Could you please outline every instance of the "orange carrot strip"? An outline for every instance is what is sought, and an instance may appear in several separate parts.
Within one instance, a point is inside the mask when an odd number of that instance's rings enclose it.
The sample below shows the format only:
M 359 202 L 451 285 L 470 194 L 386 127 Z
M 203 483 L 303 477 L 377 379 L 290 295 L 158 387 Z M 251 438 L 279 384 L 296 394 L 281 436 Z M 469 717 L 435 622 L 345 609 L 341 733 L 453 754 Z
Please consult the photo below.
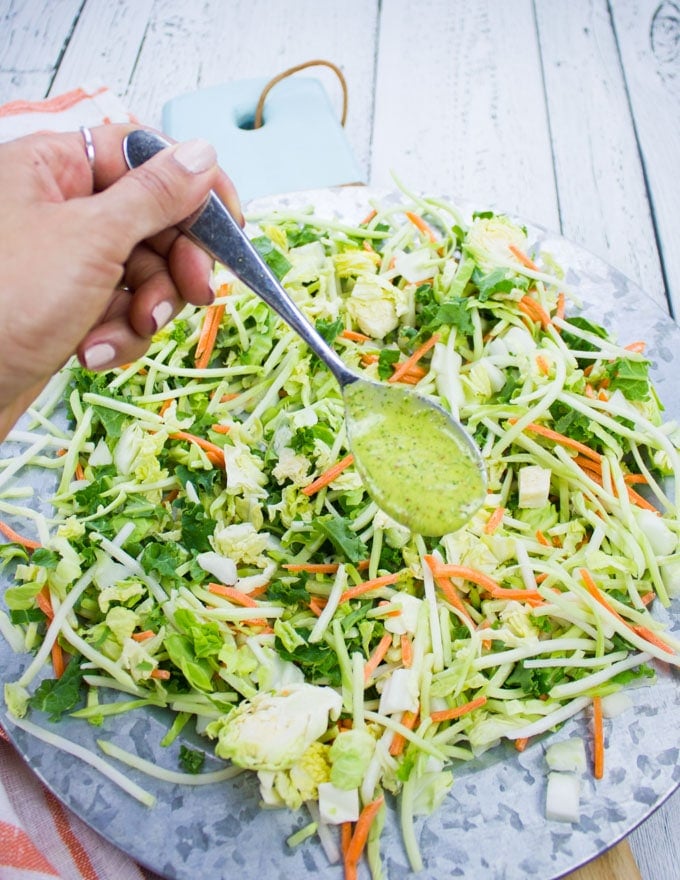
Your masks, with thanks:
M 393 573 L 374 578 L 347 589 L 341 594 L 339 602 L 345 602 L 378 588 L 395 583 L 400 578 L 400 573 Z
M 75 465 L 74 474 L 76 480 L 85 480 L 85 475 L 84 470 L 82 465 L 79 460 Z
M 164 400 L 159 411 L 159 416 L 163 416 L 172 404 L 173 400 L 172 398 L 167 398 L 169 399 Z
M 360 221 L 359 225 L 366 225 L 371 222 L 372 218 L 373 220 L 377 214 L 377 211 L 373 208 L 366 216 L 362 221 Z
M 439 334 L 435 333 L 422 345 L 414 351 L 412 355 L 407 360 L 396 366 L 393 374 L 387 381 L 391 383 L 398 381 L 415 366 L 420 359 L 439 341 Z
M 461 578 L 472 582 L 491 593 L 501 588 L 499 583 L 483 572 L 471 567 L 465 566 L 440 563 L 432 557 L 425 557 L 435 577 L 452 577 Z
M 566 298 L 564 293 L 560 292 L 557 297 L 556 310 L 556 316 L 561 319 L 564 318 L 565 313 L 566 309 Z
M 68 451 L 64 448 L 60 448 L 55 454 L 56 457 L 62 457 L 66 455 Z
M 468 620 L 472 625 L 473 621 L 462 600 L 453 585 L 443 577 L 439 577 L 435 575 L 435 581 L 449 603 L 460 612 L 460 614 Z
M 344 859 L 346 855 L 352 835 L 352 823 L 348 821 L 341 824 L 341 851 Z
M 314 596 L 309 599 L 309 605 L 310 610 L 316 615 L 314 616 L 320 617 L 323 610 L 328 601 L 324 600 L 323 601 L 320 597 Z
M 522 738 L 517 738 L 514 742 L 515 749 L 519 752 L 523 752 L 526 748 L 529 741 L 529 737 L 524 737 Z
M 523 295 L 518 304 L 520 308 L 537 322 L 546 328 L 552 324 L 551 318 L 545 310 L 542 305 L 528 295 Z
M 487 534 L 494 534 L 502 522 L 505 514 L 505 507 L 498 507 L 493 512 L 487 521 L 484 527 L 484 532 Z
M 541 530 L 536 530 L 535 536 L 537 541 L 544 546 L 552 546 L 549 540 L 545 536 Z
M 481 696 L 463 705 L 446 710 L 429 713 L 433 724 L 456 719 L 467 714 L 484 705 L 487 701 L 487 696 Z
M 405 215 L 414 226 L 420 231 L 426 235 L 431 242 L 437 242 L 438 239 L 432 228 L 420 217 L 416 214 L 406 210 Z
M 7 537 L 10 542 L 19 544 L 23 546 L 27 549 L 32 550 L 41 548 L 41 544 L 31 539 L 25 537 L 19 534 L 3 521 L 0 521 L 0 532 Z
M 228 587 L 224 585 L 215 583 L 208 583 L 208 591 L 212 593 L 229 599 L 236 604 L 246 607 L 254 608 L 258 606 L 257 602 L 248 595 L 233 587 Z
M 159 680 L 168 680 L 171 676 L 170 671 L 163 669 L 156 668 L 149 673 L 151 678 Z
M 593 773 L 596 779 L 602 779 L 604 772 L 604 730 L 601 697 L 595 696 L 593 699 Z
M 596 599 L 599 603 L 613 615 L 622 623 L 629 627 L 629 623 L 608 603 L 603 593 L 597 586 L 589 571 L 582 567 L 579 571 L 585 587 L 592 597 Z
M 210 431 L 211 430 L 216 433 L 221 434 L 228 434 L 232 428 L 228 425 L 225 425 L 216 423 L 216 424 L 211 425 Z
M 391 742 L 389 749 L 389 754 L 396 757 L 402 754 L 406 743 L 406 738 L 403 734 L 396 732 Z M 407 710 L 403 712 L 400 723 L 412 731 L 417 723 L 420 713 Z
M 647 606 L 653 602 L 656 597 L 655 591 L 649 591 L 640 597 L 643 605 Z
M 237 398 L 241 395 L 239 394 L 241 393 L 236 392 L 232 393 L 226 393 L 221 396 L 220 401 L 222 403 L 228 402 Z
M 57 679 L 61 678 L 65 670 L 66 666 L 65 658 L 63 650 L 56 640 L 51 647 L 51 658 L 54 672 Z
M 601 461 L 601 455 L 584 444 L 556 431 L 538 423 L 532 422 L 527 425 L 524 430 L 529 432 L 538 434 L 552 440 L 561 445 L 570 447 L 580 452 L 584 456 L 599 464 Z M 513 424 L 518 420 L 510 418 L 508 421 Z
M 638 507 L 649 510 L 660 516 L 660 513 L 654 505 L 630 487 L 628 487 L 627 491 L 630 501 Z
M 345 880 L 355 880 L 357 873 L 357 866 L 367 842 L 370 829 L 377 815 L 384 803 L 384 795 L 366 805 L 361 812 L 345 854 L 344 866 L 345 872 Z
M 412 642 L 408 633 L 403 633 L 400 638 L 400 642 L 403 666 L 406 668 L 411 668 L 413 661 L 413 655 Z
M 205 369 L 208 365 L 213 353 L 217 336 L 225 310 L 224 304 L 209 306 L 206 310 L 205 316 L 195 353 L 195 366 L 199 369 Z
M 671 647 L 667 644 L 652 631 L 646 627 L 639 625 L 633 625 L 629 627 L 639 636 L 660 649 L 668 653 L 673 654 L 675 653 Z
M 536 363 L 538 368 L 542 375 L 548 375 L 550 372 L 550 362 L 548 358 L 543 355 L 536 355 Z
M 511 243 L 508 247 L 511 252 L 522 265 L 534 271 L 540 271 L 539 267 L 525 254 L 516 246 Z
M 354 458 L 353 453 L 349 454 L 332 466 L 311 483 L 302 489 L 302 493 L 308 496 L 313 495 L 321 489 L 333 482 L 345 469 L 353 464 Z
M 36 596 L 36 603 L 40 609 L 50 621 L 52 620 L 54 615 L 48 586 L 44 586 Z
M 185 440 L 193 443 L 203 449 L 206 453 L 209 460 L 216 466 L 224 468 L 225 464 L 224 452 L 222 448 L 215 444 L 199 436 L 183 431 L 179 431 L 168 435 L 172 439 Z
M 624 346 L 625 350 L 635 353 L 644 353 L 646 348 L 646 343 L 643 341 L 636 341 Z
M 485 650 L 490 650 L 492 646 L 492 639 L 482 639 L 482 648 Z M 489 620 L 485 619 L 478 627 L 479 630 L 485 630 L 491 628 L 491 624 Z
M 345 329 L 340 334 L 341 337 L 352 341 L 361 342 L 366 342 L 371 341 L 371 337 L 357 331 Z
M 386 633 L 381 639 L 371 655 L 366 662 L 364 668 L 364 681 L 368 682 L 375 671 L 384 658 L 392 642 L 392 633 Z
M 142 642 L 154 637 L 156 633 L 152 630 L 147 630 L 132 634 L 132 639 L 138 642 Z

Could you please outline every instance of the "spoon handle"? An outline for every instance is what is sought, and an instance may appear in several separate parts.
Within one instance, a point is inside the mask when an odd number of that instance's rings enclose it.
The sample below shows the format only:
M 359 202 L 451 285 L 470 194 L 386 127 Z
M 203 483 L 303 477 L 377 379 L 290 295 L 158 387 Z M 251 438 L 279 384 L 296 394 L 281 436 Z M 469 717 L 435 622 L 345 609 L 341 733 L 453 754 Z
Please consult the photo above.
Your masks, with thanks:
M 265 302 L 303 339 L 312 350 L 329 368 L 340 385 L 344 386 L 356 380 L 357 376 L 351 372 L 304 316 L 290 298 L 280 283 L 260 256 L 244 232 L 215 193 L 211 192 L 205 206 L 187 222 L 178 224 L 183 233 L 190 238 L 216 260 L 227 267 Z M 126 161 L 130 168 L 138 167 L 171 143 L 153 132 L 139 129 L 130 133 L 125 139 L 123 147 Z

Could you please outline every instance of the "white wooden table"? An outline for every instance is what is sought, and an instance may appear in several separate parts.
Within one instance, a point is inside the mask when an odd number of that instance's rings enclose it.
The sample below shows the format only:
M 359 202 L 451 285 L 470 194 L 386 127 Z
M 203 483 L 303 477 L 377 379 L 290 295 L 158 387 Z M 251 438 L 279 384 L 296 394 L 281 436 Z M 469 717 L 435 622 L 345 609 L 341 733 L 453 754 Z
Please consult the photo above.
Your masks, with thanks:
M 567 235 L 619 268 L 673 315 L 680 313 L 680 1 L 671 0 L 311 0 L 0 0 L 0 102 L 57 95 L 96 78 L 112 88 L 140 120 L 159 127 L 162 104 L 176 95 L 237 79 L 270 76 L 309 58 L 324 57 L 340 65 L 348 81 L 351 102 L 346 134 L 369 184 L 390 186 L 392 170 L 413 189 L 430 190 L 512 212 Z M 629 838 L 644 880 L 678 880 L 680 849 L 675 832 L 680 822 L 679 793 Z M 339 91 L 331 73 L 322 69 L 315 72 L 335 101 Z

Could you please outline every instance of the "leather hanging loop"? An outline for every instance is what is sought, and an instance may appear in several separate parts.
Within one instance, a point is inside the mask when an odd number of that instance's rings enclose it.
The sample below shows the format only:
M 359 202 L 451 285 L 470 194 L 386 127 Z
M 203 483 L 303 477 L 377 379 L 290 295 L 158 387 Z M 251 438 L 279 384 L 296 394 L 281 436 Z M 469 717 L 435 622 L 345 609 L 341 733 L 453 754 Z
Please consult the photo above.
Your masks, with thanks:
M 254 119 L 253 128 L 257 129 L 261 127 L 263 123 L 264 104 L 268 94 L 275 85 L 284 79 L 304 69 L 316 66 L 325 66 L 331 69 L 337 76 L 342 89 L 343 101 L 341 120 L 341 125 L 344 127 L 346 121 L 348 106 L 348 88 L 344 75 L 338 66 L 332 62 L 324 59 L 315 59 L 293 66 L 279 74 L 270 80 L 263 89 L 257 104 Z

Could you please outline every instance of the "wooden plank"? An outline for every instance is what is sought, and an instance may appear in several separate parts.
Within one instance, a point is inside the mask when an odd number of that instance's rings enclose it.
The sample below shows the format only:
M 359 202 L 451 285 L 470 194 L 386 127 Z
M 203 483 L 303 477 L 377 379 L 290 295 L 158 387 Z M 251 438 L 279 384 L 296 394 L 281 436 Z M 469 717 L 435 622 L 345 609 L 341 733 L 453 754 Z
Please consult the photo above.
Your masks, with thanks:
M 680 864 L 680 842 L 677 835 L 677 830 L 680 819 L 680 792 L 677 792 L 669 799 L 629 837 L 631 847 L 640 868 L 644 880 L 674 880 L 678 875 L 678 864 Z
M 677 171 L 680 151 L 680 7 L 675 0 L 630 0 L 630 2 L 609 4 L 614 24 L 654 213 L 657 234 L 671 306 L 675 315 L 680 317 L 680 239 L 677 234 L 678 208 L 680 201 L 680 176 Z
M 128 89 L 139 51 L 142 44 L 153 5 L 153 0 L 109 0 L 105 2 L 89 0 L 83 9 L 63 57 L 49 94 L 58 94 L 96 79 L 108 86 L 117 94 L 123 96 Z
M 199 6 L 179 0 L 166 0 L 155 5 L 127 95 L 129 107 L 148 123 L 159 125 L 162 104 L 176 95 L 237 79 L 273 76 L 291 66 L 313 58 L 326 58 L 341 66 L 347 79 L 350 98 L 347 137 L 361 167 L 368 171 L 372 105 L 371 84 L 373 80 L 378 0 L 346 0 L 341 4 L 328 0 L 289 0 L 284 4 L 273 4 L 265 0 L 207 0 Z M 340 88 L 331 71 L 320 68 L 307 73 L 322 80 L 331 99 L 339 108 L 341 104 Z
M 667 304 L 649 202 L 619 58 L 606 0 L 573 0 L 569 5 L 557 0 L 539 0 L 536 5 L 537 20 L 549 115 L 563 234 L 588 248 L 612 264 L 642 287 L 663 307 Z
M 19 99 L 38 100 L 46 95 L 63 51 L 79 14 L 83 0 L 0 0 L 0 95 L 0 104 Z
M 598 858 L 565 877 L 564 880 L 643 880 L 628 843 L 624 840 Z
M 409 0 L 395 0 L 382 4 L 371 181 L 377 185 L 392 185 L 390 174 L 394 172 L 411 188 L 449 194 L 481 206 L 490 205 L 557 230 L 559 220 L 548 126 L 532 2 L 525 0 L 507 3 L 502 0 L 482 0 L 473 4 L 459 0 L 436 0 L 418 5 L 418 15 Z

